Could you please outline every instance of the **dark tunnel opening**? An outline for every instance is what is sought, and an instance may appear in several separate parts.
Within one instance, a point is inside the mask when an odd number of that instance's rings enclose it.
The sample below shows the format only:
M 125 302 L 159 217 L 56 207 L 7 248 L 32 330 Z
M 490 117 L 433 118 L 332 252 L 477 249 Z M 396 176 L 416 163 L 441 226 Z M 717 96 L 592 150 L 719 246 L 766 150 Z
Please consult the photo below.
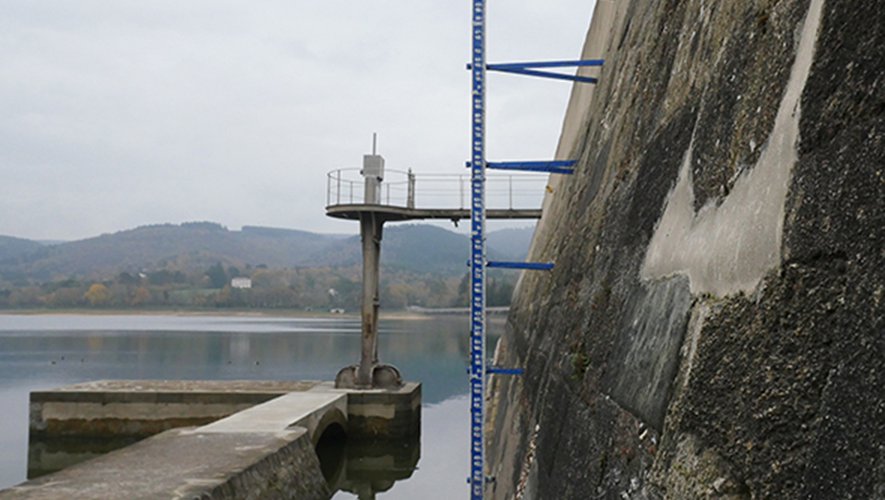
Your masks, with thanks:
M 339 423 L 331 423 L 322 433 L 315 447 L 315 451 L 320 463 L 320 467 L 324 478 L 329 485 L 333 487 L 343 468 L 345 459 L 347 436 L 344 428 Z

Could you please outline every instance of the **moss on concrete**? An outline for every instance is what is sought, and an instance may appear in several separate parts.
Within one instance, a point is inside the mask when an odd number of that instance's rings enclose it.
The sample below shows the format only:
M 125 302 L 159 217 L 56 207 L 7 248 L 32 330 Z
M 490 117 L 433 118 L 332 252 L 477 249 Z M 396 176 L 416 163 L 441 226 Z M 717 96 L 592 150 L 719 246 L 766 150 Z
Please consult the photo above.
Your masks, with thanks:
M 666 280 L 643 280 L 639 271 L 690 144 L 694 210 L 720 205 L 761 158 L 787 88 L 811 0 L 600 2 L 607 10 L 605 36 L 588 51 L 607 60 L 591 102 L 574 98 L 567 116 L 570 142 L 559 149 L 580 159 L 575 176 L 555 182 L 529 259 L 558 263 L 552 272 L 523 275 L 496 358 L 501 365 L 526 367 L 526 377 L 493 380 L 489 473 L 497 478 L 488 488 L 493 497 L 593 498 L 877 498 L 885 489 L 885 344 L 883 310 L 885 263 L 885 98 L 883 8 L 880 2 L 824 1 L 810 71 L 802 89 L 798 141 L 783 210 L 780 252 L 756 286 L 740 292 L 692 294 L 689 301 L 659 301 L 660 307 L 649 307 Z M 674 338 L 676 347 L 635 350 Z

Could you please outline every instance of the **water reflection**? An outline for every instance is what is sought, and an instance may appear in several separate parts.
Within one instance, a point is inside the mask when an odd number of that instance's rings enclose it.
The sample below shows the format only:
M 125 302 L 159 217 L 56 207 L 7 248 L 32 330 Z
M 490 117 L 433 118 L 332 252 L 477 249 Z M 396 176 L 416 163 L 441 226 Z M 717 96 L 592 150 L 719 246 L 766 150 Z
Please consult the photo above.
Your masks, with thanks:
M 331 424 L 323 433 L 315 448 L 323 476 L 332 491 L 354 494 L 359 500 L 376 498 L 377 494 L 391 490 L 396 482 L 409 479 L 415 471 L 420 458 L 420 436 L 416 434 L 408 439 L 397 441 L 358 441 L 348 440 L 344 428 L 337 424 Z M 100 439 L 56 437 L 47 439 L 31 436 L 28 445 L 28 463 L 27 478 L 32 479 L 52 473 L 134 443 L 138 439 Z
M 27 461 L 28 392 L 90 380 L 109 379 L 232 379 L 331 380 L 340 367 L 359 360 L 359 321 L 340 319 L 144 316 L 26 316 L 0 315 L 0 403 L 7 409 L 0 431 L 0 489 L 24 480 Z M 342 483 L 343 491 L 334 498 L 351 498 L 366 491 L 359 486 L 367 484 L 384 499 L 413 498 L 420 493 L 423 499 L 447 498 L 461 490 L 466 491 L 468 430 L 466 393 L 467 319 L 460 316 L 410 320 L 381 320 L 380 350 L 384 361 L 397 365 L 408 380 L 420 380 L 423 384 L 422 443 L 399 454 L 369 455 L 359 458 L 347 451 L 346 479 L 363 481 Z M 397 474 L 409 473 L 392 488 L 385 490 L 391 479 L 368 474 L 377 463 L 393 463 Z M 46 447 L 38 453 L 52 459 L 54 450 Z M 424 454 L 416 471 L 411 459 L 417 462 L 419 448 Z
M 390 491 L 396 482 L 408 479 L 413 475 L 420 457 L 420 448 L 418 435 L 414 440 L 400 443 L 382 442 L 367 442 L 348 444 L 346 447 L 344 473 L 334 485 L 334 490 L 351 493 L 361 500 L 376 499 L 376 494 Z
M 106 439 L 66 438 L 42 439 L 32 437 L 28 438 L 27 467 L 27 479 L 33 479 L 45 475 L 93 458 L 134 443 L 139 440 L 134 438 Z

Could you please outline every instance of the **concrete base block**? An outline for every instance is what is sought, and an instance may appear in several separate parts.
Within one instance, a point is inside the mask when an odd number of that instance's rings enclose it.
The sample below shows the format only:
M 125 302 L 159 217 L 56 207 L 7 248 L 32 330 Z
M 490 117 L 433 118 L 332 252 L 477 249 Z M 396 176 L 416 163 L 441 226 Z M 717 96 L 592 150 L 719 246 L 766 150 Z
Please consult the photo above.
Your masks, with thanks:
M 399 389 L 389 390 L 347 390 L 348 398 L 348 414 L 351 437 L 356 440 L 367 439 L 374 440 L 383 439 L 394 440 L 413 435 L 420 435 L 421 421 L 421 384 L 407 381 Z M 322 385 L 313 390 L 321 390 Z
M 52 499 L 71 498 L 103 500 L 110 498 L 144 499 L 167 498 L 244 499 L 280 499 L 285 498 L 328 499 L 331 492 L 321 472 L 320 465 L 307 430 L 302 428 L 276 432 L 254 433 L 247 432 L 205 433 L 193 428 L 171 430 L 124 448 L 55 473 L 0 492 L 0 499 Z
M 30 437 L 40 439 L 52 439 L 65 436 L 83 438 L 110 439 L 130 438 L 141 439 L 172 428 L 203 425 L 291 392 L 307 391 L 320 383 L 315 381 L 186 381 L 105 380 L 72 385 L 50 390 L 32 392 L 30 396 Z
M 0 492 L 0 498 L 161 498 L 179 496 L 206 498 L 326 498 L 337 489 L 361 493 L 386 491 L 398 480 L 409 477 L 420 456 L 421 384 L 408 382 L 393 390 L 336 389 L 334 382 L 218 381 L 99 381 L 32 393 L 29 452 L 29 478 L 47 475 Z M 186 429 L 168 429 L 190 424 Z M 315 485 L 317 476 L 324 487 Z

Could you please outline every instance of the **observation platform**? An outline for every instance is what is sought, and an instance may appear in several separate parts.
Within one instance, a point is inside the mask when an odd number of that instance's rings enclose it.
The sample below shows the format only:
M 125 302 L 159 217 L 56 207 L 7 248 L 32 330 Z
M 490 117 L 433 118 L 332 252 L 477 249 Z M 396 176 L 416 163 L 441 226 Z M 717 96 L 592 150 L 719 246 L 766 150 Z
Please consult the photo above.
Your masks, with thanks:
M 362 204 L 342 204 L 326 206 L 326 215 L 335 218 L 351 220 L 359 220 L 361 214 L 371 213 L 386 221 L 398 221 L 440 219 L 456 222 L 462 219 L 470 219 L 470 209 L 452 208 L 413 208 L 384 205 Z M 541 209 L 486 209 L 486 219 L 539 219 L 542 213 Z
M 361 216 L 372 215 L 379 221 L 396 222 L 415 220 L 450 220 L 456 223 L 462 219 L 469 219 L 470 175 L 428 174 L 417 175 L 410 172 L 386 169 L 385 180 L 369 190 L 375 192 L 371 203 L 366 203 L 366 180 L 359 168 L 334 170 L 327 175 L 326 215 L 334 218 L 358 221 Z M 486 180 L 487 188 L 486 219 L 539 219 L 542 212 L 540 208 L 547 180 L 531 174 L 488 174 Z
M 361 346 L 359 363 L 346 366 L 336 374 L 335 386 L 341 388 L 367 389 L 399 387 L 403 377 L 395 366 L 381 362 L 378 351 L 378 316 L 380 305 L 380 257 L 383 226 L 387 222 L 429 219 L 451 220 L 456 226 L 461 219 L 471 219 L 471 208 L 467 203 L 476 186 L 469 175 L 425 174 L 419 178 L 410 170 L 405 172 L 385 168 L 384 158 L 376 153 L 373 139 L 373 154 L 363 156 L 363 169 L 336 169 L 327 175 L 326 198 L 326 214 L 331 217 L 359 221 L 363 263 L 361 319 Z M 539 219 L 542 212 L 539 208 L 546 188 L 545 180 L 530 174 L 485 175 L 485 219 Z

